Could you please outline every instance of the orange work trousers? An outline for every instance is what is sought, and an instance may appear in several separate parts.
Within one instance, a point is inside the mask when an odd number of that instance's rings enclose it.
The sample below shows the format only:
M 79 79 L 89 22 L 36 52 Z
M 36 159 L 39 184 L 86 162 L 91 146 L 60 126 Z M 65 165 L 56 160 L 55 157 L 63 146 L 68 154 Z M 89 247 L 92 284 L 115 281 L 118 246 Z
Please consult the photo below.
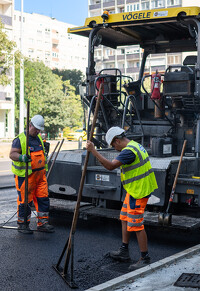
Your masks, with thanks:
M 125 221 L 127 221 L 127 231 L 140 231 L 144 229 L 144 223 L 143 225 L 144 218 L 144 214 L 145 208 L 147 204 L 149 196 L 141 199 L 136 199 L 132 197 L 129 193 L 126 193 L 126 196 L 124 200 L 123 205 L 121 209 L 120 216 L 120 220 Z
M 27 222 L 30 223 L 31 213 L 31 207 L 33 201 L 37 212 L 37 219 L 38 217 L 37 225 L 39 226 L 48 222 L 49 214 L 49 205 L 48 188 L 46 176 L 46 170 L 44 169 L 45 161 L 43 151 L 38 151 L 40 152 L 35 152 L 31 153 L 31 158 L 32 160 L 31 165 L 33 170 L 32 174 L 28 176 L 28 197 Z M 18 194 L 17 205 L 18 203 L 18 223 L 24 223 L 24 213 L 25 191 L 25 178 L 23 177 L 15 176 L 15 183 Z

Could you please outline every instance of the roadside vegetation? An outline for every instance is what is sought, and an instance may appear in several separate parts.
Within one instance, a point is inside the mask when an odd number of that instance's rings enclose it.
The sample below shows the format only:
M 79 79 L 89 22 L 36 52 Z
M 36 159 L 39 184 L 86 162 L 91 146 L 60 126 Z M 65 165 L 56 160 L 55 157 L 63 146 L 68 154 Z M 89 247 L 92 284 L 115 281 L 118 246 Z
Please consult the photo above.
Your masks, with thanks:
M 37 114 L 41 114 L 45 119 L 45 131 L 50 138 L 54 138 L 66 128 L 64 132 L 82 127 L 83 114 L 83 110 L 79 93 L 79 86 L 83 79 L 83 73 L 79 70 L 52 70 L 42 62 L 36 61 L 31 61 L 30 59 L 24 58 L 24 108 L 26 108 L 27 99 L 30 101 L 30 116 Z M 20 92 L 20 61 L 21 57 L 20 52 L 16 50 L 16 45 L 14 41 L 9 40 L 9 39 L 3 25 L 0 20 L 0 85 L 5 86 L 11 84 L 10 70 L 13 70 L 13 65 L 15 62 L 15 134 L 19 134 L 19 114 Z
M 37 114 L 41 114 L 45 120 L 45 131 L 50 138 L 54 138 L 58 135 L 59 131 L 62 131 L 65 127 L 74 128 L 80 127 L 82 124 L 82 119 L 83 113 L 80 96 L 75 94 L 76 88 L 70 84 L 70 80 L 63 81 L 61 77 L 54 73 L 53 73 L 51 69 L 45 66 L 43 62 L 36 62 L 26 59 L 24 60 L 24 97 L 25 103 L 28 99 L 30 102 L 30 116 Z M 15 73 L 15 113 L 16 123 L 18 126 L 19 114 L 20 86 L 20 69 L 17 65 Z M 18 132 L 18 128 L 16 128 L 16 132 Z

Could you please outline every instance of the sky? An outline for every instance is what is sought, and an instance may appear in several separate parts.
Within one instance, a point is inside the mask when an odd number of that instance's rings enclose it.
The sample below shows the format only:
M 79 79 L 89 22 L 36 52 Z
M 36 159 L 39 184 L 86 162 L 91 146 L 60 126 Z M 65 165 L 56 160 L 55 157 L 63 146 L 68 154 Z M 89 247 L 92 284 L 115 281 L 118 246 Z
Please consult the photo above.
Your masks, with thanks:
M 24 12 L 31 13 L 36 13 L 56 18 L 57 20 L 78 26 L 82 26 L 85 22 L 85 18 L 87 17 L 88 9 L 88 0 L 23 0 Z M 20 10 L 21 12 L 21 0 L 15 0 L 15 10 Z

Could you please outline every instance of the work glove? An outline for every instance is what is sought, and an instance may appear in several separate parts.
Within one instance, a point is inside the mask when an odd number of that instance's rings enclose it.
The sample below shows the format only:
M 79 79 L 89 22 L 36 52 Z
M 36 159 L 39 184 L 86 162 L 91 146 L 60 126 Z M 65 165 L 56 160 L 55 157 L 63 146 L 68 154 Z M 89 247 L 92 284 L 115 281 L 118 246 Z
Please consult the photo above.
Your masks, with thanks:
M 31 157 L 29 155 L 23 154 L 25 155 L 20 155 L 19 157 L 19 161 L 22 162 L 23 162 L 27 163 L 32 161 Z

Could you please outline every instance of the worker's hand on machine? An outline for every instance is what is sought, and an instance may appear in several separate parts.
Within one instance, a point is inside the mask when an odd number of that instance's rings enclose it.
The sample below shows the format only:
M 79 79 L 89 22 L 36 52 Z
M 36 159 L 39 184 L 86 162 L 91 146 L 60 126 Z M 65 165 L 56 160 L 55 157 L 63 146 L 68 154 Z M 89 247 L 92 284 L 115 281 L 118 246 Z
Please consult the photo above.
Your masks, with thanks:
M 32 161 L 30 155 L 29 155 L 23 154 L 25 155 L 20 155 L 19 157 L 19 161 L 22 162 L 23 162 L 27 163 Z
M 90 152 L 92 152 L 94 148 L 94 143 L 88 140 L 87 139 L 86 145 L 86 149 Z

